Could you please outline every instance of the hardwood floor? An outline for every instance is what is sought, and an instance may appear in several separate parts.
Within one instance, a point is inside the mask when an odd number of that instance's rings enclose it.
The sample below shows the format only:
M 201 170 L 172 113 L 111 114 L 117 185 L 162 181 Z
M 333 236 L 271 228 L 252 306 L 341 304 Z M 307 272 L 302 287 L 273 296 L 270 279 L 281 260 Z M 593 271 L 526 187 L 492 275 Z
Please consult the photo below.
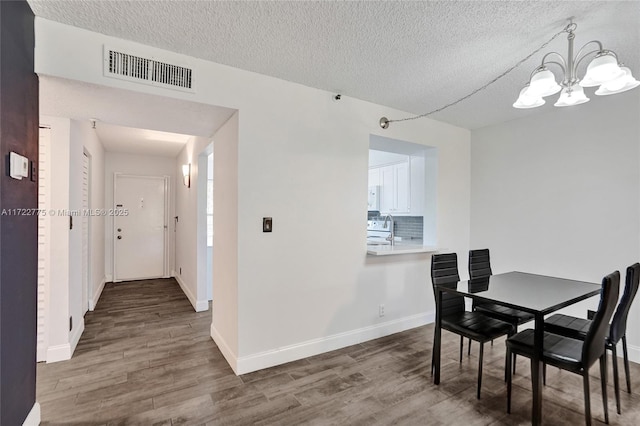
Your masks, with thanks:
M 433 385 L 429 371 L 433 326 L 426 326 L 239 377 L 234 374 L 210 337 L 211 312 L 195 313 L 174 279 L 107 284 L 95 311 L 87 313 L 85 331 L 71 361 L 38 365 L 37 399 L 41 405 L 43 425 L 112 425 L 129 424 L 152 425 L 300 425 L 521 425 L 530 424 L 530 392 L 528 360 L 519 357 L 518 372 L 514 379 L 512 415 L 506 415 L 506 386 L 503 380 L 505 346 L 503 338 L 486 347 L 481 401 L 476 399 L 477 345 L 473 346 L 471 355 L 458 362 L 459 338 L 444 331 L 442 380 L 439 386 Z M 543 402 L 544 423 L 550 425 L 584 425 L 582 382 L 579 376 L 549 367 Z M 633 395 L 622 391 L 622 415 L 616 415 L 612 385 L 609 389 L 610 424 L 615 425 L 640 425 L 640 365 L 632 364 Z M 600 424 L 603 417 L 598 369 L 594 367 L 591 383 L 593 424 Z

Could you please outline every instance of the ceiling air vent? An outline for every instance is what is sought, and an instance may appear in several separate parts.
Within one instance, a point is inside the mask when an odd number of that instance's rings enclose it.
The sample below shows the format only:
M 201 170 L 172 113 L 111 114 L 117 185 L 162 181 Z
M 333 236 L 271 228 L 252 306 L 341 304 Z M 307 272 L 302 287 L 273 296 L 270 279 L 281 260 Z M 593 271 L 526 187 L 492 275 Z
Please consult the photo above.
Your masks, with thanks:
M 156 60 L 153 58 L 146 58 L 111 49 L 105 46 L 104 53 L 104 72 L 105 76 L 157 86 L 186 91 L 193 92 L 193 71 L 191 68 Z

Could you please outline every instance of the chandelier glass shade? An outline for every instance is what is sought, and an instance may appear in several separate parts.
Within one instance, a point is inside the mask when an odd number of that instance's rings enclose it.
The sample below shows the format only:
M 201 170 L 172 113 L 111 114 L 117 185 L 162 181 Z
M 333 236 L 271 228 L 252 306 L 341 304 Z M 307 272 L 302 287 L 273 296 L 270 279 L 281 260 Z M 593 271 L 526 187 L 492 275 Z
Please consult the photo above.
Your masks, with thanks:
M 553 105 L 559 107 L 578 105 L 590 101 L 584 92 L 585 87 L 601 86 L 596 90 L 595 95 L 608 95 L 620 93 L 637 87 L 640 83 L 632 75 L 631 70 L 620 63 L 617 55 L 613 51 L 604 49 L 601 42 L 596 40 L 586 43 L 574 57 L 574 43 L 576 24 L 571 22 L 564 31 L 568 33 L 568 53 L 566 58 L 556 52 L 552 52 L 545 54 L 540 65 L 532 72 L 529 81 L 521 91 L 513 107 L 518 108 L 535 108 L 546 103 L 543 98 L 561 92 L 560 97 Z M 587 58 L 591 59 L 587 67 L 586 72 L 583 78 L 578 78 L 578 66 Z M 559 68 L 562 73 L 562 78 L 558 82 L 555 75 L 548 67 Z M 589 50 L 590 45 L 594 45 L 593 49 Z

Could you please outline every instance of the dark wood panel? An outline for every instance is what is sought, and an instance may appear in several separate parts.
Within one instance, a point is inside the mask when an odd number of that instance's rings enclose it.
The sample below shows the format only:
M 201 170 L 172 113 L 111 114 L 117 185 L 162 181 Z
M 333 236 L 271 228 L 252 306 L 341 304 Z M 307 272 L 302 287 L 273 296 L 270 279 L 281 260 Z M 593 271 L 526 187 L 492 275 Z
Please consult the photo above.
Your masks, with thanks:
M 0 424 L 21 425 L 35 403 L 35 380 L 37 288 L 37 216 L 31 215 L 1 214 L 0 220 Z M 1 1 L 0 6 L 0 153 L 2 160 L 2 172 L 0 176 L 0 212 L 9 212 L 13 209 L 37 209 L 37 183 L 28 178 L 16 180 L 9 176 L 8 157 L 11 150 L 35 162 L 37 170 L 38 148 L 38 86 L 37 77 L 34 73 L 34 16 L 26 1 Z

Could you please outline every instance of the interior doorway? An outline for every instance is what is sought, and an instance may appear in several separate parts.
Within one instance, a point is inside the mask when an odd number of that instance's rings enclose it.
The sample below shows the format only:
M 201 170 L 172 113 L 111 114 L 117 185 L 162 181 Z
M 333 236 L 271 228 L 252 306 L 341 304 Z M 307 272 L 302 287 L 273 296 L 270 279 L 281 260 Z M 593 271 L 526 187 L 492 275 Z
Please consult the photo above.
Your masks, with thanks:
M 213 201 L 213 190 L 214 184 L 213 177 L 214 173 L 213 166 L 213 141 L 198 156 L 197 206 L 197 263 L 198 299 L 205 298 L 210 302 L 213 298 L 213 221 L 214 208 Z
M 145 176 L 127 175 L 116 173 L 114 177 L 114 205 L 111 211 L 114 216 L 114 239 L 113 272 L 114 282 L 132 280 L 168 277 L 167 247 L 168 243 L 168 202 L 169 176 Z

